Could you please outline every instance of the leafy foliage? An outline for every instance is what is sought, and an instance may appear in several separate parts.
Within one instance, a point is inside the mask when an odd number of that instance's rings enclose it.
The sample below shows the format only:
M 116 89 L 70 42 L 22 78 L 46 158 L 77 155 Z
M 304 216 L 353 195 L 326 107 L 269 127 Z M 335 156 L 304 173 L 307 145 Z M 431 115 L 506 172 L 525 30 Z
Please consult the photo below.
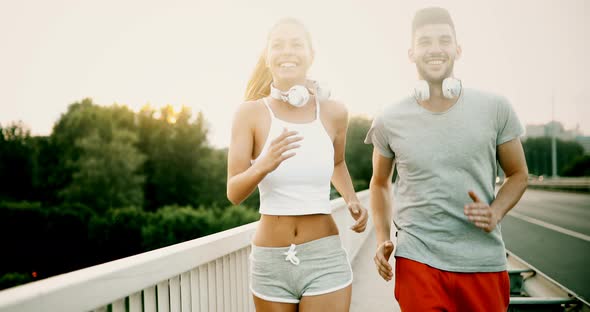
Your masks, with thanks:
M 551 137 L 541 137 L 539 138 L 528 138 L 523 143 L 529 173 L 537 175 L 552 175 L 551 144 Z M 556 140 L 557 170 L 559 175 L 576 176 L 577 173 L 565 171 L 566 167 L 577 158 L 583 155 L 584 151 L 582 146 L 578 143 L 574 141 L 564 141 L 558 139 Z

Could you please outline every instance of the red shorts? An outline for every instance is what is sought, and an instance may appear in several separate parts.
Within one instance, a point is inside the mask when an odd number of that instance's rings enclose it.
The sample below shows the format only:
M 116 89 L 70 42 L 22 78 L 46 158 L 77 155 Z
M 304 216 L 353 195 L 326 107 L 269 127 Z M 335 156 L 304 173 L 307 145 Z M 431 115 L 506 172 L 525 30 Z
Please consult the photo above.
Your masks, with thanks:
M 507 311 L 510 298 L 510 289 L 508 273 L 504 271 L 500 272 L 466 273 L 450 272 L 437 269 L 422 263 L 405 258 L 396 257 L 395 270 L 395 296 L 403 312 L 421 311 L 419 312 L 436 311 L 460 312 L 465 311 L 475 312 L 480 311 L 490 312 L 497 311 Z

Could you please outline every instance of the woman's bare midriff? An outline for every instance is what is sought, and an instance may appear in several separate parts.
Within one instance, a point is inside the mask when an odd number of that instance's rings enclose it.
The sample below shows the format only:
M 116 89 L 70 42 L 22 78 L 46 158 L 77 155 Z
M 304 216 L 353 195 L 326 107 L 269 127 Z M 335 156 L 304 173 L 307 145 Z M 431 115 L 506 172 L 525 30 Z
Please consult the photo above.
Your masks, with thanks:
M 327 214 L 316 214 L 312 215 L 290 216 L 262 215 L 253 240 L 253 245 L 264 247 L 284 247 L 293 244 L 300 244 L 324 237 L 338 234 L 338 229 L 331 215 Z

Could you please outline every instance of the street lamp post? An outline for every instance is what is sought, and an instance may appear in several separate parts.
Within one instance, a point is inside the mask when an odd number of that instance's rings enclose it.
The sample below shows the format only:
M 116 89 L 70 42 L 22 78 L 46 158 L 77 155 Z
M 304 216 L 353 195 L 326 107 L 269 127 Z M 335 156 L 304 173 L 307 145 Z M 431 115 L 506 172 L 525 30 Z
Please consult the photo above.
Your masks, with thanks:
M 555 178 L 557 177 L 557 173 L 556 154 L 556 125 L 554 115 L 554 97 L 552 94 L 552 101 L 551 99 L 552 107 L 552 121 L 551 125 L 552 139 L 551 143 L 552 153 L 551 152 L 552 160 L 552 177 Z

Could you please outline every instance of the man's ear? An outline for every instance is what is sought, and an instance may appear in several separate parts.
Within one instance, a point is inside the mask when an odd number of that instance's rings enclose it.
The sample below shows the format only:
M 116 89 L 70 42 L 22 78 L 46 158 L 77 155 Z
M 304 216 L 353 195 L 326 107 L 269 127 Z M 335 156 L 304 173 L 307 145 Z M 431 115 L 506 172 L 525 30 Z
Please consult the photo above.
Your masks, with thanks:
M 461 58 L 462 54 L 462 47 L 459 45 L 457 45 L 457 54 L 455 59 L 457 60 Z
M 414 54 L 414 52 L 412 48 L 409 48 L 408 51 L 408 59 L 411 61 L 409 62 L 415 63 Z

